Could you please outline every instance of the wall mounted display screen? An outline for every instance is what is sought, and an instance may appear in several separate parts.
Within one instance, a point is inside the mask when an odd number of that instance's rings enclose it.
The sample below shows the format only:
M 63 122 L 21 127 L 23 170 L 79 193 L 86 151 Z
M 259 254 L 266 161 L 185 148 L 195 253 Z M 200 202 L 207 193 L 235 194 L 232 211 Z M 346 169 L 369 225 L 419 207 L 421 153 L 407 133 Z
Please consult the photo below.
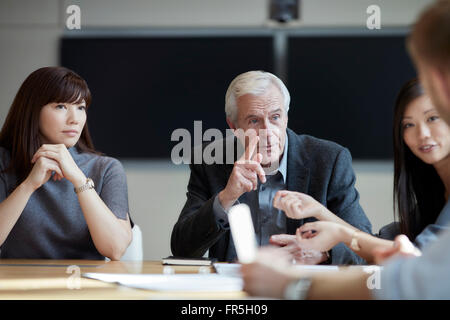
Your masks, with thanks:
M 186 128 L 193 134 L 194 121 L 201 120 L 203 132 L 209 128 L 217 128 L 223 131 L 227 128 L 224 109 L 225 92 L 232 79 L 243 71 L 259 69 L 273 72 L 273 40 L 271 36 L 172 37 L 64 37 L 61 43 L 61 65 L 73 70 L 85 78 L 91 90 L 93 98 L 91 107 L 88 111 L 88 125 L 96 148 L 110 156 L 121 158 L 170 158 L 172 148 L 178 142 L 171 142 L 171 133 L 178 128 Z
M 334 141 L 350 149 L 354 159 L 388 159 L 393 157 L 392 130 L 393 113 L 396 96 L 403 83 L 415 76 L 415 71 L 406 50 L 404 36 L 382 36 L 295 37 L 289 37 L 288 77 L 288 85 L 291 95 L 291 107 L 289 113 L 289 124 L 292 129 L 318 137 Z

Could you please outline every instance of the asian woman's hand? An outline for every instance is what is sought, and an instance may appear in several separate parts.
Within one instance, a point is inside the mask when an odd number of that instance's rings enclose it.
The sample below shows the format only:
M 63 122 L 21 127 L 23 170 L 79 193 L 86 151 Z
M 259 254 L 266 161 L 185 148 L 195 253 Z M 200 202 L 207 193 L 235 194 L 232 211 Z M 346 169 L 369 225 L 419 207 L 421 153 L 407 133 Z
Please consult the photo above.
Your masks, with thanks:
M 32 188 L 32 190 L 36 190 L 48 181 L 54 171 L 54 179 L 57 179 L 59 177 L 63 177 L 62 171 L 58 163 L 54 160 L 44 157 L 39 157 L 35 162 L 34 160 L 34 165 L 30 173 L 24 182 Z
M 45 158 L 50 159 L 56 162 L 59 166 L 61 173 L 58 179 L 65 178 L 71 182 L 75 187 L 79 187 L 86 183 L 86 177 L 76 164 L 67 148 L 64 144 L 44 144 L 37 150 L 32 159 L 33 164 L 40 159 Z
M 276 235 L 272 235 L 269 240 L 270 244 L 280 248 L 280 251 L 285 251 L 291 256 L 291 260 L 298 264 L 307 264 L 312 265 L 321 263 L 327 260 L 327 253 L 319 251 L 314 249 L 302 247 L 301 243 L 298 242 L 296 235 L 282 234 L 278 234 Z
M 406 235 L 401 234 L 401 235 L 396 236 L 392 248 L 384 248 L 380 247 L 375 249 L 373 253 L 375 258 L 375 264 L 383 264 L 389 259 L 395 256 L 412 257 L 416 257 L 421 256 L 421 252 L 418 248 L 414 246 Z
M 315 222 L 307 223 L 298 228 L 296 232 L 297 241 L 299 245 L 305 248 L 314 249 L 323 252 L 328 251 L 336 245 L 344 240 L 344 238 L 351 234 L 352 230 L 338 223 L 325 221 L 317 221 Z
M 273 202 L 273 206 L 285 212 L 286 216 L 292 219 L 302 219 L 306 218 L 313 217 L 319 220 L 332 220 L 333 213 L 332 213 L 324 206 L 309 195 L 297 192 L 285 190 L 281 190 L 276 193 Z

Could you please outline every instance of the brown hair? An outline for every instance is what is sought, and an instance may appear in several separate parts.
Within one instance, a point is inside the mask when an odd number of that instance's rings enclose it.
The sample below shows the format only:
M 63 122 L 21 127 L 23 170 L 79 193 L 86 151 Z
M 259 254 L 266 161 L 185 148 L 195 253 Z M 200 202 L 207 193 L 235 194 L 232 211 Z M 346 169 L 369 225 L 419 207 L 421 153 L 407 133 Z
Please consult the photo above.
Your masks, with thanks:
M 410 52 L 415 59 L 419 58 L 423 59 L 429 63 L 440 68 L 445 68 L 450 72 L 450 0 L 439 0 L 427 8 L 420 16 L 417 22 L 413 27 L 411 34 L 408 39 L 408 47 Z
M 91 101 L 91 94 L 86 82 L 78 74 L 64 67 L 45 67 L 32 72 L 25 80 L 19 89 L 14 99 L 0 133 L 0 145 L 8 150 L 11 156 L 9 167 L 4 170 L 4 172 L 13 172 L 17 175 L 18 183 L 22 182 L 28 175 L 32 168 L 31 159 L 42 143 L 39 133 L 39 120 L 41 109 L 46 105 L 53 102 L 70 103 L 79 103 L 84 99 L 87 109 Z M 99 153 L 95 151 L 88 129 L 87 121 L 76 145 L 79 151 L 84 152 Z

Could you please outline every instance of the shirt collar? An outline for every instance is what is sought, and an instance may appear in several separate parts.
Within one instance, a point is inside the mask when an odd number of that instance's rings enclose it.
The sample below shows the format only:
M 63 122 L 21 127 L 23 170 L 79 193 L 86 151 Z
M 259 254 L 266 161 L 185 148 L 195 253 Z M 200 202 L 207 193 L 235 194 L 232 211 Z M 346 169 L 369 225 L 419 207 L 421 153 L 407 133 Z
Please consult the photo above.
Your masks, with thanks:
M 287 174 L 287 166 L 288 148 L 288 136 L 286 132 L 286 134 L 285 143 L 283 155 L 279 166 L 278 171 L 282 174 L 284 183 L 286 184 Z
M 73 157 L 79 153 L 76 146 L 73 146 L 69 148 L 68 149 L 69 152 L 72 156 Z
M 269 175 L 276 174 L 278 171 L 282 175 L 284 184 L 286 184 L 287 176 L 287 168 L 288 140 L 288 136 L 286 132 L 285 144 L 283 154 L 281 160 L 279 164 L 279 167 L 270 173 L 267 173 L 267 170 L 266 173 L 267 174 L 271 174 Z

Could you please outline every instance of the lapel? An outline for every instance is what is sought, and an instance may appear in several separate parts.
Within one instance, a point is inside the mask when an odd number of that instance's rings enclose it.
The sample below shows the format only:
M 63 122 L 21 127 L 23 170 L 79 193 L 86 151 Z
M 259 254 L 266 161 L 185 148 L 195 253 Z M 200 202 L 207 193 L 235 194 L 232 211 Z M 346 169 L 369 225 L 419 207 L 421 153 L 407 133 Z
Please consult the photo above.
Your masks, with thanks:
M 303 148 L 302 144 L 301 137 L 296 134 L 291 130 L 287 128 L 288 140 L 289 138 L 287 165 L 287 189 L 291 191 L 295 191 L 303 193 L 308 193 L 309 189 L 310 169 L 304 166 L 302 158 Z M 295 234 L 296 229 L 303 224 L 303 220 L 296 220 L 287 218 L 287 234 Z

